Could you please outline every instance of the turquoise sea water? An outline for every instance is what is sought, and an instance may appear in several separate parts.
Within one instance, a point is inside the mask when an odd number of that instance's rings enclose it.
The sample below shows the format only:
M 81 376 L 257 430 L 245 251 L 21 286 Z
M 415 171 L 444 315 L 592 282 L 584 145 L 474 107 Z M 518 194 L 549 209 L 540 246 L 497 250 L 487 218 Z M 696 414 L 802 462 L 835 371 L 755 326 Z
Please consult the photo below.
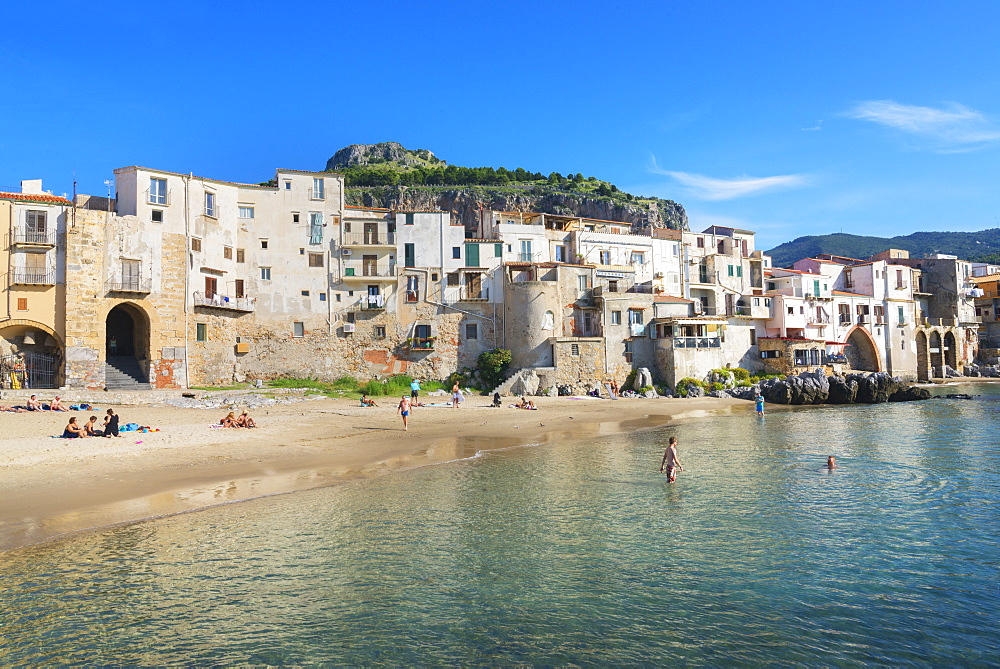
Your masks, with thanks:
M 986 394 L 972 401 L 943 399 L 896 405 L 809 408 L 692 420 L 629 435 L 596 437 L 504 451 L 353 484 L 259 500 L 84 535 L 0 555 L 0 664 L 206 664 L 503 665 L 778 664 L 996 665 L 1000 660 L 1000 387 L 983 385 L 946 389 Z M 656 472 L 667 436 L 678 435 L 685 470 L 671 487 Z M 831 473 L 823 468 L 827 454 L 837 455 L 841 468 Z

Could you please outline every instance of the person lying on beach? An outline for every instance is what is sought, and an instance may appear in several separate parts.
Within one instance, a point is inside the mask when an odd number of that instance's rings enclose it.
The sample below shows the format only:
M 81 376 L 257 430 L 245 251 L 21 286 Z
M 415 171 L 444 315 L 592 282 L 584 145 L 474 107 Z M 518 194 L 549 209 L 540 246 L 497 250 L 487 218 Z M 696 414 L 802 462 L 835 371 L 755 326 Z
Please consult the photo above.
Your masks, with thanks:
M 68 411 L 68 409 L 62 405 L 61 400 L 61 396 L 55 396 L 53 400 L 50 404 L 50 410 L 55 411 Z
M 26 407 L 28 411 L 38 411 L 42 410 L 42 404 L 37 398 L 35 394 L 32 394 L 29 399 Z
M 237 427 L 235 413 L 233 412 L 229 412 L 228 415 L 221 419 L 219 424 L 223 427 Z
M 361 407 L 378 407 L 378 404 L 373 400 L 367 397 L 364 393 L 360 399 Z
M 244 411 L 235 421 L 235 427 L 251 428 L 255 428 L 256 424 L 254 420 L 249 416 L 247 411 Z
M 21 406 L 0 406 L 0 412 L 9 412 L 22 413 L 28 410 Z
M 532 401 L 522 397 L 520 402 L 514 405 L 511 405 L 513 408 L 531 410 L 536 410 L 537 408 Z
M 88 436 L 84 427 L 77 424 L 77 418 L 74 416 L 69 418 L 69 422 L 65 428 L 62 437 L 65 438 L 82 438 Z
M 91 416 L 88 422 L 84 425 L 84 429 L 86 432 L 86 436 L 91 437 L 98 437 L 103 436 L 103 432 L 97 429 L 96 424 L 98 417 L 96 416 Z

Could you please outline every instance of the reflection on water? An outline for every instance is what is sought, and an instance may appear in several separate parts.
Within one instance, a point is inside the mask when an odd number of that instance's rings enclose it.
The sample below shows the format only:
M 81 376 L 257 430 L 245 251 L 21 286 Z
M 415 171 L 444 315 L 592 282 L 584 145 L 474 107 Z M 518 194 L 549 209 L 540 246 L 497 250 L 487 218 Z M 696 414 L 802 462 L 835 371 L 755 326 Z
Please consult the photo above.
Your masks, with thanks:
M 703 419 L 625 436 L 602 435 L 591 426 L 539 446 L 474 455 L 490 444 L 443 442 L 432 456 L 457 462 L 310 492 L 249 502 L 73 538 L 64 542 L 6 553 L 0 572 L 0 660 L 4 665 L 57 663 L 190 664 L 550 664 L 771 663 L 990 664 L 1000 655 L 997 609 L 1000 448 L 994 436 L 1000 402 L 984 399 L 869 407 L 828 407 Z M 685 470 L 673 486 L 656 473 L 667 435 L 678 435 Z M 831 473 L 822 466 L 831 453 L 841 468 Z

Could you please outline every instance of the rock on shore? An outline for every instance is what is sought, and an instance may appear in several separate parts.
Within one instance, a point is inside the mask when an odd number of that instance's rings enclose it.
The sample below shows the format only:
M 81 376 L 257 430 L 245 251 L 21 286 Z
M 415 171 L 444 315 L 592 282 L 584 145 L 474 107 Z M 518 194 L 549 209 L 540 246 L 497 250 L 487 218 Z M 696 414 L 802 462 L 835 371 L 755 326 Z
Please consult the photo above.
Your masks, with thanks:
M 925 389 L 911 386 L 900 379 L 883 372 L 861 373 L 827 376 L 821 372 L 809 372 L 781 379 L 768 379 L 760 384 L 760 392 L 769 403 L 798 405 L 863 403 L 868 404 L 929 399 L 930 393 Z M 752 387 L 749 396 L 745 399 L 752 399 Z

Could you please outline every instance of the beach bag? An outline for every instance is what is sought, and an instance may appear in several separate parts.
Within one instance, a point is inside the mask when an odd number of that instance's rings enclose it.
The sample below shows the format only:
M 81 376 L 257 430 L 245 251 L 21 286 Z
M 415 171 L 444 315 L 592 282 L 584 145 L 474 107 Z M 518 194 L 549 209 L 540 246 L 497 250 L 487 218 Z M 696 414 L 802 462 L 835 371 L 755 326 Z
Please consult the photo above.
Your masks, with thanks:
M 120 431 L 125 432 L 137 431 L 139 429 L 139 425 L 133 422 L 131 423 L 127 423 L 123 425 L 119 428 Z

